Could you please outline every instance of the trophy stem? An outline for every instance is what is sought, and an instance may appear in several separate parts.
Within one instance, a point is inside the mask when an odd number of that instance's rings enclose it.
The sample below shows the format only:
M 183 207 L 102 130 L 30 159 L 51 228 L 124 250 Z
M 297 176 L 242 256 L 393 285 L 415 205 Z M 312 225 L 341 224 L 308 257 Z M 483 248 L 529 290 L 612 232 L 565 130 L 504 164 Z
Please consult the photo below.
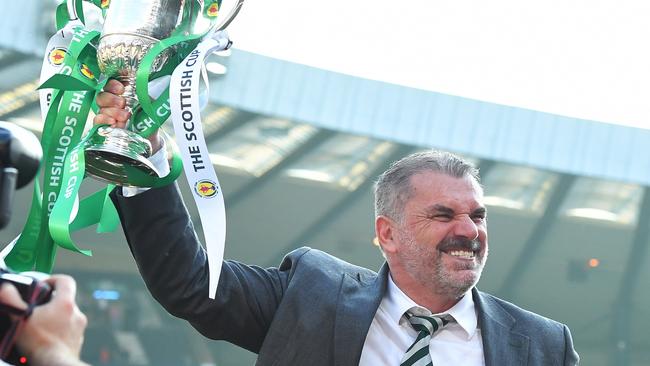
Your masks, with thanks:
M 94 135 L 90 137 L 85 151 L 86 161 L 86 172 L 97 179 L 127 186 L 134 184 L 146 184 L 142 178 L 159 176 L 156 169 L 147 158 L 152 154 L 151 143 L 134 131 L 133 116 L 139 107 L 136 91 L 136 73 L 147 52 L 158 42 L 169 37 L 182 19 L 185 0 L 112 0 L 106 15 L 97 51 L 98 64 L 102 74 L 109 78 L 114 78 L 122 82 L 125 87 L 123 95 L 126 101 L 125 108 L 132 113 L 124 129 L 105 126 L 99 127 Z M 160 71 L 170 55 L 167 51 L 157 56 L 150 68 L 152 72 Z
M 152 152 L 150 142 L 136 133 L 125 129 L 101 126 L 89 140 L 89 143 L 85 149 L 86 165 L 86 173 L 99 180 L 123 186 L 135 186 L 130 178 L 145 175 L 153 177 L 159 177 L 158 171 L 148 159 Z
M 125 99 L 125 109 L 131 113 L 131 117 L 129 119 L 126 124 L 125 129 L 132 131 L 131 124 L 135 109 L 138 104 L 138 102 L 135 85 L 136 81 L 136 77 L 135 74 L 130 73 L 127 75 L 121 75 L 116 77 L 117 81 L 118 80 L 124 85 L 125 89 L 124 93 L 122 95 Z
M 135 172 L 153 177 L 159 177 L 157 170 L 147 158 L 151 156 L 152 150 L 150 142 L 132 130 L 132 123 L 133 111 L 137 108 L 138 102 L 135 87 L 135 76 L 132 72 L 126 75 L 120 75 L 115 78 L 125 85 L 125 90 L 122 95 L 125 99 L 125 108 L 132 113 L 124 129 L 107 127 L 100 127 L 90 140 L 90 144 L 85 148 L 86 162 L 86 172 L 95 178 L 104 181 L 124 186 L 132 186 L 131 174 Z

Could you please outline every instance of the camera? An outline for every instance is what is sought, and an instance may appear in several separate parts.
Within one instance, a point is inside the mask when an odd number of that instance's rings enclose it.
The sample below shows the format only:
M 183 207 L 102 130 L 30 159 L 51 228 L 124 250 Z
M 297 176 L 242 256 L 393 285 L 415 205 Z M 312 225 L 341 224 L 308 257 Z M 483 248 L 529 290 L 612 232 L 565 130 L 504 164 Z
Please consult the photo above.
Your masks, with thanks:
M 0 121 L 0 229 L 5 227 L 11 218 L 11 208 L 13 201 L 14 191 L 26 185 L 34 178 L 37 173 L 42 155 L 42 149 L 38 140 L 34 134 L 12 123 Z
M 28 305 L 30 309 L 34 306 L 44 304 L 50 300 L 52 292 L 51 286 L 45 282 L 27 274 L 21 274 L 12 272 L 0 267 L 0 285 L 11 284 L 17 289 L 21 297 Z M 6 307 L 6 303 L 2 305 L 4 311 L 0 312 L 0 355 L 4 361 L 8 362 L 14 365 L 28 365 L 26 358 L 21 355 L 19 350 L 13 346 L 15 334 L 19 323 L 25 319 L 12 319 Z M 28 310 L 24 316 L 28 316 L 31 310 Z
M 42 154 L 42 150 L 38 139 L 30 132 L 14 124 L 6 122 L 0 122 L 0 229 L 4 228 L 8 223 L 11 217 L 11 210 L 15 190 L 28 184 L 37 174 Z M 22 274 L 12 272 L 0 267 L 0 284 L 11 284 L 17 289 L 21 297 L 28 305 L 28 311 L 23 314 L 15 314 L 17 312 L 6 304 L 0 304 L 0 356 L 3 360 L 14 365 L 27 365 L 28 361 L 13 346 L 15 335 L 20 323 L 30 314 L 33 307 L 48 302 L 51 296 L 52 290 L 49 284 L 28 273 Z M 11 313 L 19 317 L 11 317 Z
M 45 282 L 28 273 L 23 274 L 15 273 L 3 268 L 0 268 L 0 285 L 7 283 L 11 284 L 16 287 L 22 298 L 27 304 L 40 305 L 49 301 L 51 294 L 51 288 L 48 283 Z

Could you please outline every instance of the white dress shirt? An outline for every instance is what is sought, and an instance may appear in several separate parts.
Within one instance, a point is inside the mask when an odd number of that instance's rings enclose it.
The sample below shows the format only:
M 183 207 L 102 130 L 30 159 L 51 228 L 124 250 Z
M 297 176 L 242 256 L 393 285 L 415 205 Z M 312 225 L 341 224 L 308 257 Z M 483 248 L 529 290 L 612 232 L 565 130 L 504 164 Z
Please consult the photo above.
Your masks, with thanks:
M 418 305 L 398 288 L 389 274 L 387 291 L 382 300 L 373 319 L 363 347 L 359 366 L 399 366 L 400 362 L 406 351 L 416 339 L 418 332 L 414 330 L 403 314 L 410 309 L 418 315 L 437 315 Z M 433 366 L 457 365 L 470 366 L 485 365 L 484 360 L 481 334 L 477 321 L 477 316 L 471 292 L 467 292 L 458 303 L 444 313 L 452 315 L 457 322 L 448 325 L 432 337 L 429 346 Z
M 160 176 L 163 177 L 170 173 L 170 167 L 167 159 L 166 144 L 165 140 L 161 135 L 161 148 L 151 156 L 148 159 L 157 170 Z M 122 193 L 124 197 L 131 197 L 143 192 L 149 189 L 148 187 L 122 187 Z

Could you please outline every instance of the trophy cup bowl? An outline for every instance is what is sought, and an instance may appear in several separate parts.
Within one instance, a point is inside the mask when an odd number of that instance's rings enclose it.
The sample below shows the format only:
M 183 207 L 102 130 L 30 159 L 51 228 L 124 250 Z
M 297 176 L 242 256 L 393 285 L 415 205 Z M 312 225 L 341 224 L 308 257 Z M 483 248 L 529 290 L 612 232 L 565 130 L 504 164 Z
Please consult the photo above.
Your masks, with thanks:
M 135 86 L 136 72 L 144 56 L 157 42 L 168 37 L 176 27 L 182 14 L 184 0 L 113 0 L 107 13 L 97 51 L 98 64 L 104 77 L 117 79 L 125 85 L 124 97 L 126 101 L 126 109 L 132 112 L 137 108 L 138 103 Z M 97 130 L 95 135 L 90 137 L 89 144 L 85 149 L 86 173 L 100 180 L 124 186 L 134 186 L 129 181 L 129 174 L 136 171 L 156 178 L 160 175 L 147 158 L 152 154 L 151 142 L 130 130 L 131 124 L 129 120 L 125 129 L 102 126 Z M 159 71 L 170 55 L 164 51 L 154 62 L 152 72 Z

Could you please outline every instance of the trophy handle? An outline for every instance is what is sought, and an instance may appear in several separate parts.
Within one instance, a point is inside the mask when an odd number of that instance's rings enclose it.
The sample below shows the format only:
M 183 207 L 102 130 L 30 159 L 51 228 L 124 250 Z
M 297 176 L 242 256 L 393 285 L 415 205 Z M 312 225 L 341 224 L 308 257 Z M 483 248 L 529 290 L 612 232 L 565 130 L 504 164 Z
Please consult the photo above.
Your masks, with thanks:
M 215 25 L 215 31 L 210 33 L 212 33 L 223 30 L 232 22 L 239 12 L 244 2 L 244 0 L 238 0 L 237 4 L 231 10 L 224 20 L 224 21 L 217 25 Z
M 92 0 L 65 0 L 67 13 L 68 13 L 68 20 L 71 22 L 77 22 L 83 24 L 82 19 L 84 14 L 82 13 L 81 16 L 77 10 L 79 7 L 83 13 L 83 9 L 82 4 L 84 1 L 92 4 Z
M 76 20 L 80 20 L 79 16 L 77 12 L 76 7 L 77 0 L 66 0 L 67 9 L 69 16 L 69 20 L 72 21 Z
M 68 16 L 68 18 L 70 22 L 75 22 L 75 21 L 80 23 L 83 24 L 81 20 L 82 18 L 77 10 L 77 6 L 78 7 L 83 10 L 82 5 L 83 1 L 90 2 L 90 0 L 64 0 L 66 1 L 66 5 Z

